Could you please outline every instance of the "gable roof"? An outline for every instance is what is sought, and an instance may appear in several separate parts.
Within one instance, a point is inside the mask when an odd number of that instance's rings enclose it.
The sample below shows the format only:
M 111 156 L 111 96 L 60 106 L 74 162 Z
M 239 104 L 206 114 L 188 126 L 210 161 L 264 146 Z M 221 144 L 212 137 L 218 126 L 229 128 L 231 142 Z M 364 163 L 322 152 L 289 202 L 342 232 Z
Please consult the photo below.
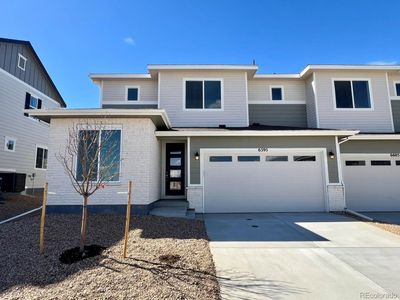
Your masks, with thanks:
M 58 96 L 58 99 L 54 99 L 58 102 L 59 102 L 62 107 L 66 107 L 66 104 L 64 100 L 58 90 L 47 71 L 36 52 L 35 51 L 32 45 L 29 41 L 12 39 L 6 38 L 1 38 L 0 36 L 0 42 L 10 43 L 24 45 L 28 47 L 28 48 L 32 53 L 34 57 L 37 61 L 40 67 L 43 71 L 47 80 L 48 80 L 50 84 L 55 91 L 57 96 Z

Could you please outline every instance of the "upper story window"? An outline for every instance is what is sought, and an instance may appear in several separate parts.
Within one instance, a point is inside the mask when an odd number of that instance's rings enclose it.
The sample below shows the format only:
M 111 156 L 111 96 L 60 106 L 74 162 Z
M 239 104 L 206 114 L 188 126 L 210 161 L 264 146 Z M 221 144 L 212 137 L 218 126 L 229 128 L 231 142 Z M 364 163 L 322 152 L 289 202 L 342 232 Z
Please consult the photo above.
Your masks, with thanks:
M 271 86 L 271 100 L 275 101 L 279 101 L 284 99 L 283 91 L 283 87 L 279 86 Z
M 369 84 L 369 80 L 334 80 L 334 88 L 336 100 L 336 108 L 343 109 L 341 108 L 350 109 L 360 109 L 371 108 L 371 101 Z
M 131 86 L 133 87 L 127 87 L 126 90 L 126 100 L 131 101 L 138 101 L 139 99 L 139 87 L 134 86 L 136 87 Z
M 185 80 L 185 109 L 222 109 L 222 80 Z
M 4 150 L 10 152 L 15 152 L 16 142 L 16 138 L 8 137 L 6 135 L 5 140 Z
M 35 169 L 47 169 L 47 162 L 48 154 L 48 150 L 46 147 L 38 146 L 37 145 L 36 152 Z
M 18 68 L 19 68 L 24 71 L 25 71 L 26 66 L 26 62 L 27 60 L 24 56 L 19 53 L 18 56 Z
M 395 96 L 399 96 L 400 98 L 400 82 L 395 82 Z

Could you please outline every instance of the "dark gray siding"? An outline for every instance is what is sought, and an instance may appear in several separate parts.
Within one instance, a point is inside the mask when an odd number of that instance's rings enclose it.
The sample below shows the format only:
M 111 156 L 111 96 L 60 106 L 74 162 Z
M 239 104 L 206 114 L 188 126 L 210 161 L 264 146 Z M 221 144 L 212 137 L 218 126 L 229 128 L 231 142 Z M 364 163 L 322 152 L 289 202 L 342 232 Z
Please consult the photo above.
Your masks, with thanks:
M 353 140 L 355 141 L 350 141 L 342 143 L 340 147 L 342 153 L 400 153 L 400 141 L 392 140 L 362 140 L 364 141 L 358 140 L 359 141 Z
M 398 100 L 393 100 L 391 101 L 392 109 L 392 113 L 393 117 L 394 127 L 395 132 L 400 132 L 400 101 Z
M 250 124 L 254 123 L 258 123 L 266 125 L 280 126 L 303 127 L 307 127 L 307 121 L 306 104 L 249 104 L 249 120 Z
M 28 46 L 22 44 L 14 43 L 0 42 L 0 67 L 9 73 L 33 87 L 40 91 L 51 98 L 58 100 L 59 98 L 56 92 L 49 82 L 43 70 Z M 27 59 L 26 64 L 25 71 L 21 70 L 18 66 L 18 55 L 19 53 Z
M 194 158 L 196 152 L 200 153 L 200 148 L 257 148 L 261 147 L 274 148 L 326 148 L 328 153 L 330 151 L 335 151 L 335 137 L 191 137 L 190 144 L 191 146 L 189 155 L 190 159 L 191 184 L 200 184 L 200 161 Z M 337 159 L 328 159 L 329 183 L 338 183 L 338 176 Z
M 125 109 L 157 109 L 157 105 L 141 104 L 136 105 L 112 104 L 104 104 L 103 103 L 102 108 L 108 108 Z

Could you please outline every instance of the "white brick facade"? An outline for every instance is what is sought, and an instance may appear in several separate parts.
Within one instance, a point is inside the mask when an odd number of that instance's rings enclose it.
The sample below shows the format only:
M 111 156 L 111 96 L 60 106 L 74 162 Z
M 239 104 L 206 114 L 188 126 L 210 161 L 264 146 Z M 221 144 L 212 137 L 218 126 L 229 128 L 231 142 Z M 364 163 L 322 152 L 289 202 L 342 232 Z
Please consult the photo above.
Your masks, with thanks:
M 120 180 L 118 183 L 111 183 L 103 190 L 97 191 L 89 200 L 89 205 L 105 205 L 126 204 L 127 200 L 127 195 L 117 193 L 127 190 L 129 180 L 133 181 L 133 196 L 132 200 L 133 204 L 148 204 L 157 200 L 160 198 L 160 145 L 154 134 L 156 128 L 150 119 L 109 118 L 106 122 L 112 125 L 121 126 L 121 138 L 122 158 Z M 65 147 L 68 134 L 68 130 L 73 124 L 82 123 L 81 119 L 52 119 L 50 129 L 50 138 L 47 179 L 49 183 L 49 191 L 57 194 L 49 194 L 48 201 L 48 205 L 78 205 L 82 203 L 82 197 L 74 190 L 68 177 L 64 172 L 62 165 L 56 159 L 55 154 Z

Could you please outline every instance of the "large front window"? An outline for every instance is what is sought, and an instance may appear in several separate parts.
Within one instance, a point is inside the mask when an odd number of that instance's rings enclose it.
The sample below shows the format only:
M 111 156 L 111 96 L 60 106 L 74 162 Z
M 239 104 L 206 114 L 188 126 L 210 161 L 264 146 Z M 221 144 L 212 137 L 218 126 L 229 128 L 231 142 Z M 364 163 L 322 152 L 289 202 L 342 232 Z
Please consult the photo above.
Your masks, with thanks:
M 336 108 L 342 108 L 353 109 L 355 108 L 360 109 L 367 108 L 371 108 L 371 102 L 369 86 L 369 82 L 366 80 L 334 80 L 334 86 L 336 101 Z
M 91 181 L 119 181 L 120 171 L 120 154 L 121 134 L 121 130 L 81 130 L 79 134 L 79 148 L 77 160 L 77 178 L 82 181 L 88 177 Z
M 187 80 L 185 83 L 185 109 L 222 109 L 222 101 L 221 80 Z

